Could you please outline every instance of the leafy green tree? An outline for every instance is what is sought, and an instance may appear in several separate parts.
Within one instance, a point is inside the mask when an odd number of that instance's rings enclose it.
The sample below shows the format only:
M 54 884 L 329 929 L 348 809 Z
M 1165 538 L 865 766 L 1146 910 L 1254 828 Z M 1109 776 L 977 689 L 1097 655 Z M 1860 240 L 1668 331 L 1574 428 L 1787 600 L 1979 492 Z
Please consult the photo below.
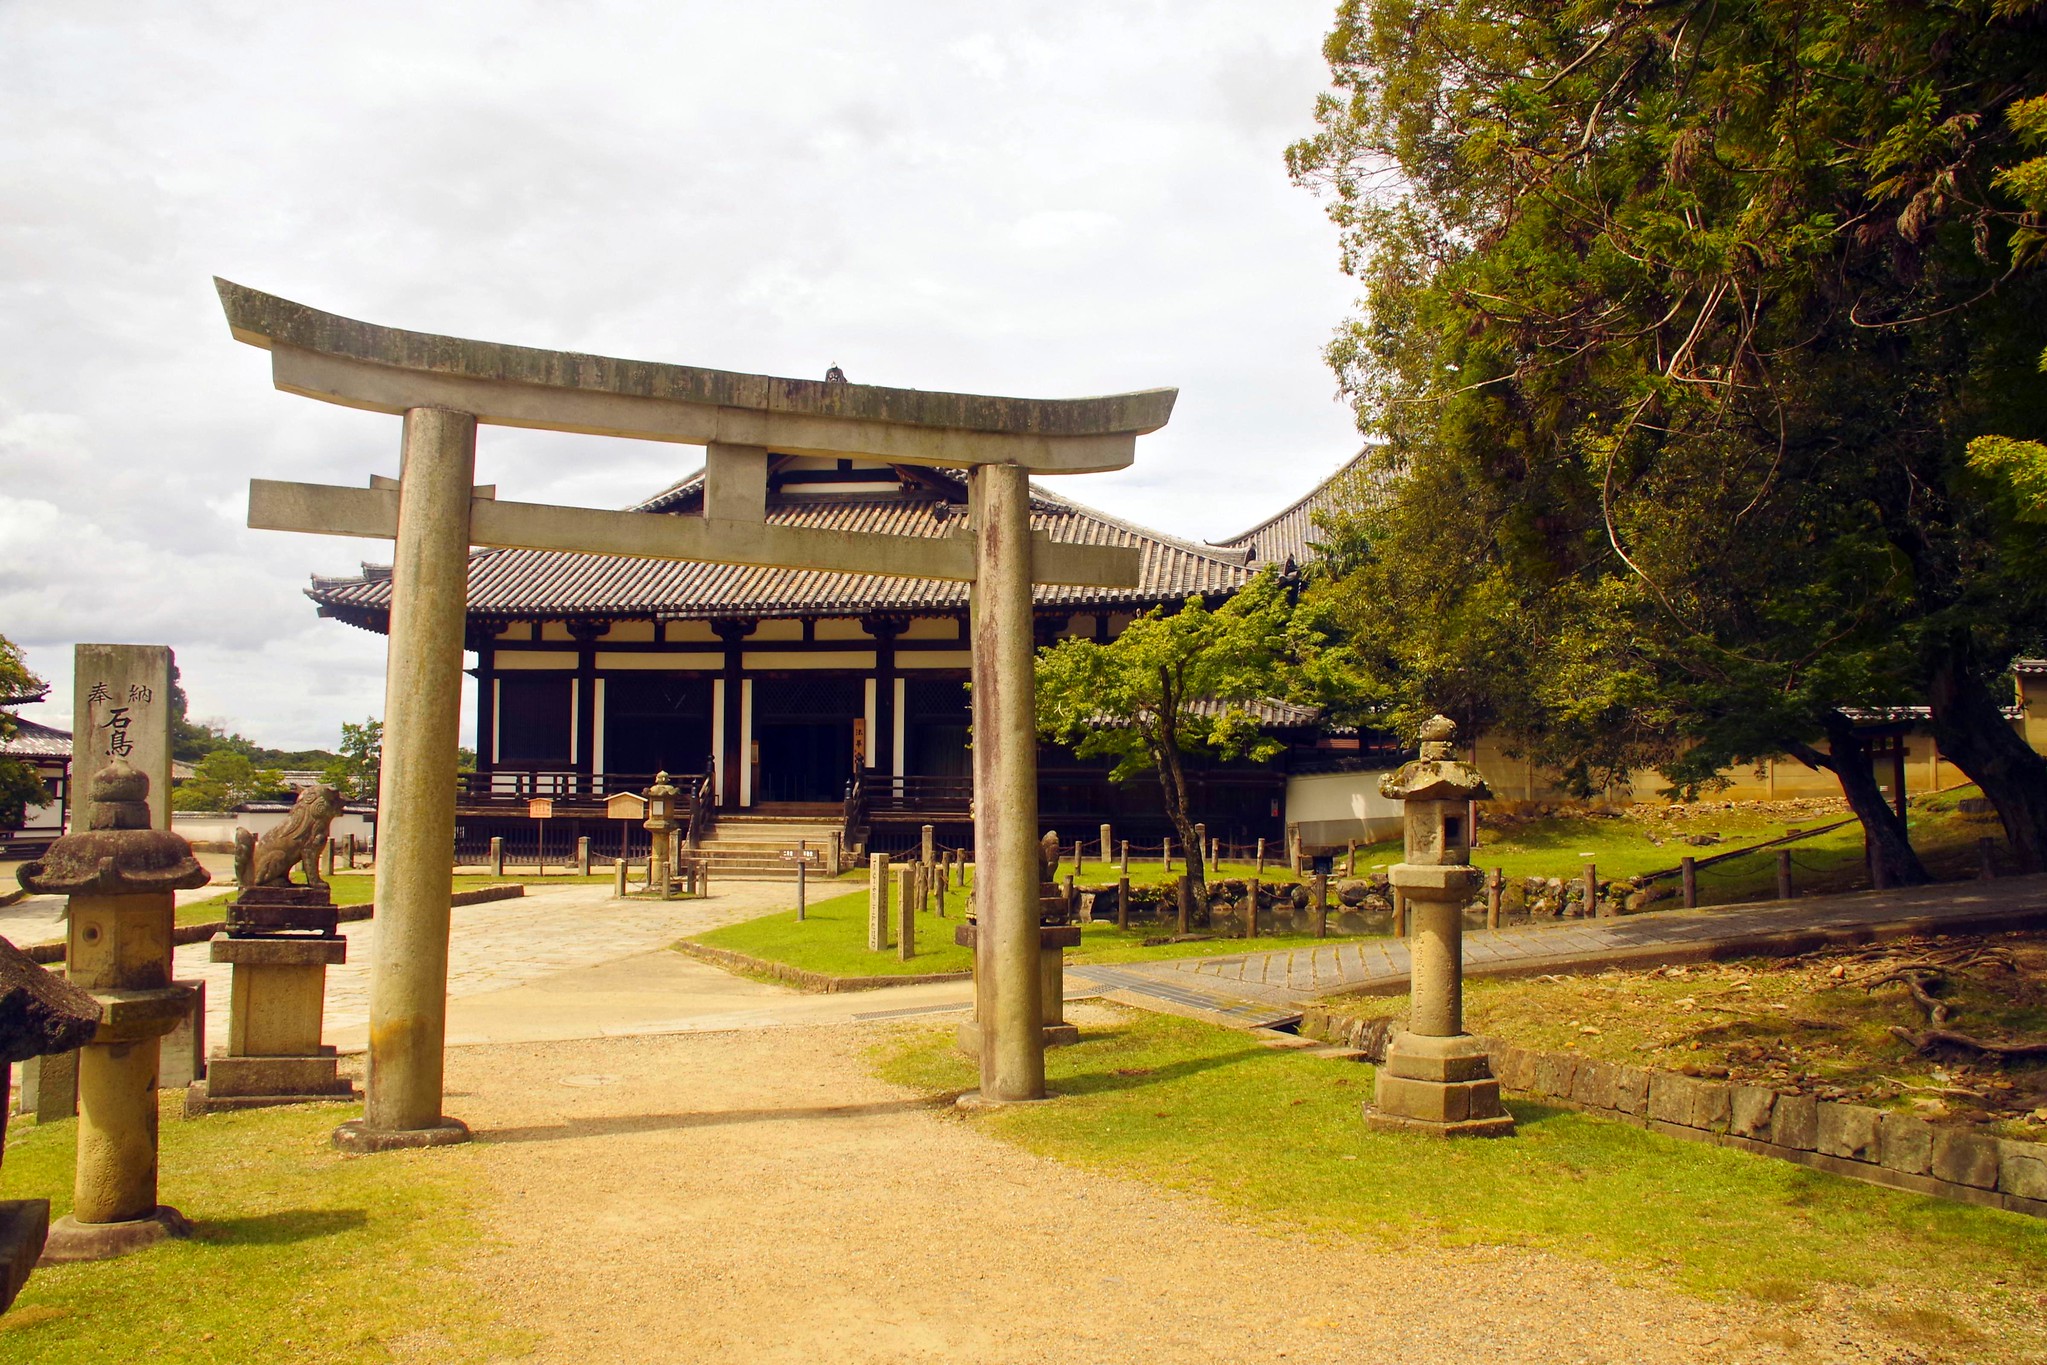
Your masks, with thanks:
M 1856 709 L 1929 701 L 1942 752 L 1985 787 L 2023 861 L 2047 866 L 2047 770 L 1997 708 L 2007 660 L 2047 628 L 2047 537 L 1968 460 L 1972 436 L 2047 436 L 2047 396 L 2031 368 L 2047 339 L 2038 143 L 2047 119 L 2031 112 L 2047 83 L 2047 12 L 2037 0 L 1952 0 L 1939 6 L 1870 0 L 1345 0 L 1326 46 L 1339 91 L 1319 106 L 1320 132 L 1289 150 L 1295 178 L 1326 190 L 1366 307 L 1330 350 L 1365 429 L 1383 437 L 1392 488 L 1356 519 L 1364 546 L 1340 595 L 1369 637 L 1368 664 L 1408 712 L 1428 704 L 1505 730 L 1589 783 L 1645 763 L 1692 787 L 1728 764 L 1786 752 L 1835 773 L 1869 836 L 1873 864 L 1896 882 L 1925 875 L 1868 769 Z
M 339 755 L 325 766 L 322 780 L 339 791 L 345 799 L 359 801 L 376 801 L 381 758 L 382 722 L 376 718 L 367 718 L 360 724 L 342 723 Z
M 172 796 L 173 810 L 227 811 L 247 801 L 279 798 L 288 794 L 281 773 L 274 769 L 258 769 L 246 754 L 230 748 L 219 748 L 205 755 L 197 764 L 194 775 L 176 787 Z
M 34 769 L 19 759 L 0 756 L 0 829 L 18 829 L 22 823 L 28 808 L 44 804 L 51 798 Z M 47 684 L 28 669 L 18 647 L 0 635 L 0 703 L 33 699 L 43 694 Z M 9 710 L 0 707 L 0 741 L 11 739 L 19 730 L 18 718 Z
M 1205 883 L 1204 852 L 1197 838 L 1182 755 L 1197 754 L 1220 760 L 1268 760 L 1283 746 L 1263 728 L 1247 704 L 1269 699 L 1343 708 L 1354 704 L 1355 674 L 1324 610 L 1297 607 L 1289 587 L 1269 568 L 1213 611 L 1197 596 L 1170 611 L 1161 607 L 1135 620 L 1107 645 L 1072 637 L 1040 651 L 1035 670 L 1040 733 L 1086 757 L 1114 758 L 1111 781 L 1126 781 L 1151 771 L 1158 781 L 1164 808 L 1187 855 L 1188 874 L 1198 888 Z

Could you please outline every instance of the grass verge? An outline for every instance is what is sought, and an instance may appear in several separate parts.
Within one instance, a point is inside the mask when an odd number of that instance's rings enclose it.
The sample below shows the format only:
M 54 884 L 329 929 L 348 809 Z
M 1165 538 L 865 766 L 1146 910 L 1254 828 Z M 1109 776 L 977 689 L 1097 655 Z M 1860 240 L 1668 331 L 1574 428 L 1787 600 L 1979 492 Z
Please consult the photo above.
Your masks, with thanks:
M 525 1342 L 504 1329 L 460 1268 L 483 1235 L 471 1212 L 481 1182 L 472 1153 L 459 1149 L 351 1160 L 330 1150 L 329 1133 L 353 1109 L 338 1105 L 306 1105 L 181 1120 L 176 1096 L 167 1094 L 161 1132 L 161 1198 L 195 1220 L 198 1235 L 116 1260 L 40 1269 L 0 1324 L 0 1359 L 24 1365 L 68 1365 L 81 1361 L 248 1362 L 481 1361 L 517 1351 Z M 9 1135 L 0 1196 L 49 1198 L 55 1219 L 70 1208 L 77 1123 L 18 1125 Z
M 879 954 L 867 948 L 868 895 L 865 889 L 809 903 L 804 921 L 798 921 L 792 908 L 692 936 L 695 942 L 815 972 L 844 977 L 904 975 L 970 971 L 971 951 L 953 943 L 954 928 L 962 922 L 962 900 L 956 892 L 948 895 L 949 917 L 926 913 L 917 915 L 917 955 L 901 962 L 894 949 Z M 1067 952 L 1068 965 L 1107 964 L 1193 956 L 1212 956 L 1301 946 L 1319 942 L 1307 935 L 1263 935 L 1257 939 L 1223 938 L 1146 947 L 1145 940 L 1171 931 L 1152 924 L 1119 931 L 1113 922 L 1098 921 L 1082 925 L 1082 945 Z M 1344 941 L 1333 935 L 1325 944 Z
M 1944 1352 L 1967 1342 L 1970 1359 L 2020 1360 L 2047 1348 L 2047 1223 L 2008 1213 L 1913 1196 L 1556 1109 L 1515 1102 L 1519 1133 L 1509 1140 L 1454 1142 L 1366 1130 L 1359 1106 L 1372 1093 L 1370 1067 L 1264 1048 L 1244 1034 L 1176 1018 L 1117 1011 L 1118 1023 L 1047 1055 L 1048 1081 L 1059 1100 L 977 1116 L 986 1131 L 1048 1157 L 1207 1196 L 1253 1219 L 1311 1233 L 1356 1235 L 1390 1249 L 1415 1243 L 1527 1245 L 1610 1264 L 1627 1277 L 1656 1277 L 1703 1295 L 1739 1294 L 1773 1302 L 1848 1301 L 1891 1332 L 1911 1334 Z M 882 1077 L 930 1094 L 973 1087 L 974 1071 L 936 1028 L 904 1026 L 873 1053 Z M 1893 1316 L 1898 1305 L 1915 1305 L 1916 1325 Z

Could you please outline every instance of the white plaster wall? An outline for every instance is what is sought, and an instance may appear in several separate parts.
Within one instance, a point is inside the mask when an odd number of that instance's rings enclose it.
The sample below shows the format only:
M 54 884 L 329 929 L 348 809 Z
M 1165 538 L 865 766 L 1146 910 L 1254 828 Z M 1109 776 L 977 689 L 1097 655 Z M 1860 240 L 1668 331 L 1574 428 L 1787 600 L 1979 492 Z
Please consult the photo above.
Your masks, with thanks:
M 1298 825 L 1304 846 L 1342 847 L 1352 839 L 1367 841 L 1390 837 L 1399 832 L 1402 816 L 1401 804 L 1379 795 L 1382 771 L 1318 774 L 1290 777 L 1286 787 L 1285 818 L 1289 825 Z

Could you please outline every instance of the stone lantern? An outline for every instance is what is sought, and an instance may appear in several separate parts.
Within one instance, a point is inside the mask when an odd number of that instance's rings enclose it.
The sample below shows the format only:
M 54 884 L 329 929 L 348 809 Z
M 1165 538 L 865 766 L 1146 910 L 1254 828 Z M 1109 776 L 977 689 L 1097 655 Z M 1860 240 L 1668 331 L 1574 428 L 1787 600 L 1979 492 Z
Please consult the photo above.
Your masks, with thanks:
M 669 864 L 669 833 L 674 827 L 675 800 L 680 791 L 669 781 L 669 775 L 665 770 L 657 773 L 655 783 L 644 792 L 647 816 L 643 825 L 652 837 L 649 872 L 649 883 L 658 887 L 664 900 L 671 895 L 671 872 Z
M 1078 1028 L 1063 1018 L 1064 987 L 1063 950 L 1081 944 L 1081 928 L 1073 922 L 1073 907 L 1055 882 L 1060 847 L 1056 831 L 1047 833 L 1040 842 L 1039 931 L 1039 968 L 1040 1014 L 1043 1042 L 1046 1047 L 1070 1045 L 1079 1042 Z M 979 1057 L 981 1042 L 980 1008 L 981 982 L 980 954 L 976 951 L 973 966 L 977 1000 L 973 1015 L 957 1027 L 956 1047 L 967 1056 Z M 976 896 L 970 896 L 964 909 L 967 922 L 955 927 L 955 944 L 976 950 L 979 930 Z
M 1395 1037 L 1378 1072 L 1375 1097 L 1365 1112 L 1371 1126 L 1449 1136 L 1500 1136 L 1514 1132 L 1514 1120 L 1503 1108 L 1485 1049 L 1463 1029 L 1461 991 L 1463 913 L 1479 882 L 1479 872 L 1469 866 L 1471 803 L 1492 796 L 1476 768 L 1453 757 L 1454 722 L 1438 714 L 1422 726 L 1420 756 L 1380 782 L 1382 795 L 1404 802 L 1404 861 L 1390 868 L 1391 885 L 1403 894 L 1412 913 L 1410 1026 Z
M 79 1114 L 74 1211 L 53 1225 L 44 1253 L 45 1262 L 90 1260 L 120 1255 L 168 1236 L 186 1236 L 190 1227 L 176 1210 L 158 1204 L 158 1070 L 161 1039 L 191 1013 L 196 991 L 171 982 L 175 891 L 205 885 L 211 876 L 192 856 L 188 842 L 168 830 L 150 829 L 147 776 L 118 758 L 92 777 L 87 830 L 58 838 L 42 859 L 22 865 L 17 878 L 31 892 L 68 895 L 67 976 L 99 1003 L 102 1015 L 90 1042 L 81 1048 L 78 1069 Z

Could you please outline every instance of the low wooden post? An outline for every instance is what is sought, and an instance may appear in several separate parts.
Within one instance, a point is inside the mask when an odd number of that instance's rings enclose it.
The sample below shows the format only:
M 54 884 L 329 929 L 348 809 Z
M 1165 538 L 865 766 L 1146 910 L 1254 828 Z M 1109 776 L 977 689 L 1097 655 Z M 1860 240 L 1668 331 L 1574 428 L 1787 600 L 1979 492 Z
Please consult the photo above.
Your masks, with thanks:
M 1073 871 L 1076 875 L 1083 865 L 1084 846 L 1083 841 L 1076 837 L 1073 847 Z
M 940 862 L 934 880 L 934 905 L 937 916 L 943 918 L 947 916 L 946 904 L 948 876 L 945 861 Z M 941 855 L 943 860 L 951 855 Z
M 1787 849 L 1778 849 L 1776 859 L 1776 899 L 1783 901 L 1791 899 L 1793 894 L 1791 852 Z
M 489 864 L 491 876 L 502 877 L 504 873 L 504 842 L 502 837 L 492 837 L 489 842 Z
M 888 938 L 889 860 L 885 853 L 872 853 L 870 857 L 870 888 L 868 948 L 871 952 L 885 951 L 889 945 Z
M 1246 902 L 1247 909 L 1244 934 L 1245 938 L 1255 938 L 1257 934 L 1257 916 L 1262 885 L 1261 878 L 1255 877 L 1249 880 Z
M 1168 836 L 1163 839 L 1162 850 L 1162 869 L 1167 872 L 1172 871 L 1171 846 L 1172 839 Z
M 1121 876 L 1127 879 L 1129 872 L 1129 840 L 1121 840 L 1119 847 L 1118 869 Z
M 623 899 L 627 893 L 627 865 L 624 859 L 616 859 L 614 863 L 613 890 L 613 897 Z
M 1994 859 L 1995 839 L 1986 836 L 1978 839 L 1979 877 L 1986 880 L 1995 878 L 1997 874 Z
M 1112 829 L 1109 823 L 1102 823 L 1099 829 L 1099 843 L 1101 858 L 1105 866 L 1111 863 L 1113 859 L 1114 847 L 1112 840 Z
M 1126 869 L 1125 874 L 1119 877 L 1117 893 L 1117 926 L 1119 930 L 1127 930 L 1129 922 L 1130 897 L 1131 885 Z
M 324 875 L 330 878 L 335 874 L 339 844 L 339 839 L 329 838 L 326 842 L 324 853 Z
M 349 870 L 355 870 L 357 863 L 357 836 L 351 832 L 346 837 L 346 862 Z
M 586 877 L 590 876 L 590 841 L 588 836 L 580 836 L 577 841 L 576 852 L 577 871 L 579 876 Z
M 1313 935 L 1318 939 L 1327 937 L 1328 889 L 1329 878 L 1328 874 L 1318 872 L 1313 875 L 1311 894 L 1311 904 L 1313 915 Z
M 843 847 L 843 833 L 834 830 L 828 837 L 828 864 L 826 872 L 827 877 L 836 877 L 845 869 L 843 865 L 844 852 Z
M 1396 938 L 1405 938 L 1407 934 L 1407 907 L 1404 892 L 1398 887 L 1391 887 L 1391 896 L 1393 911 L 1392 935 Z
M 1209 841 L 1207 853 L 1209 865 L 1219 866 L 1223 859 L 1225 852 L 1223 841 L 1218 837 Z
M 1696 908 L 1698 901 L 1696 859 L 1691 856 L 1681 857 L 1680 869 L 1682 906 L 1687 909 Z
M 1288 827 L 1287 836 L 1289 867 L 1291 874 L 1298 879 L 1302 874 L 1302 846 L 1298 825 L 1293 825 Z
M 1588 859 L 1583 866 L 1583 881 L 1585 900 L 1585 914 L 1589 917 L 1598 917 L 1603 913 L 1599 903 L 1596 864 Z
M 933 825 L 926 824 L 921 827 L 919 863 L 927 866 L 935 862 L 935 829 Z
M 1500 917 L 1502 905 L 1504 876 L 1502 868 L 1492 868 L 1487 875 L 1487 928 L 1496 930 L 1500 925 Z
M 1195 848 L 1209 869 L 1213 870 L 1217 863 L 1212 845 L 1208 837 L 1205 823 L 1197 822 L 1195 826 L 1196 841 Z
M 800 922 L 805 921 L 807 912 L 807 874 L 805 857 L 807 850 L 807 841 L 800 839 L 796 859 L 797 893 L 796 918 Z
M 1354 879 L 1357 875 L 1357 840 L 1353 838 L 1349 840 L 1347 866 L 1347 877 Z
M 1256 841 L 1254 875 L 1261 877 L 1265 869 L 1266 855 L 1266 839 L 1260 836 Z
M 916 936 L 914 888 L 916 873 L 914 866 L 898 867 L 898 958 L 902 961 L 912 960 L 916 952 Z
M 1177 921 L 1176 935 L 1185 936 L 1189 931 L 1191 911 L 1192 887 L 1190 880 L 1185 876 L 1176 879 Z
M 1067 916 L 1071 918 L 1077 913 L 1077 901 L 1076 878 L 1074 873 L 1069 872 L 1063 877 L 1062 888 L 1062 897 Z

